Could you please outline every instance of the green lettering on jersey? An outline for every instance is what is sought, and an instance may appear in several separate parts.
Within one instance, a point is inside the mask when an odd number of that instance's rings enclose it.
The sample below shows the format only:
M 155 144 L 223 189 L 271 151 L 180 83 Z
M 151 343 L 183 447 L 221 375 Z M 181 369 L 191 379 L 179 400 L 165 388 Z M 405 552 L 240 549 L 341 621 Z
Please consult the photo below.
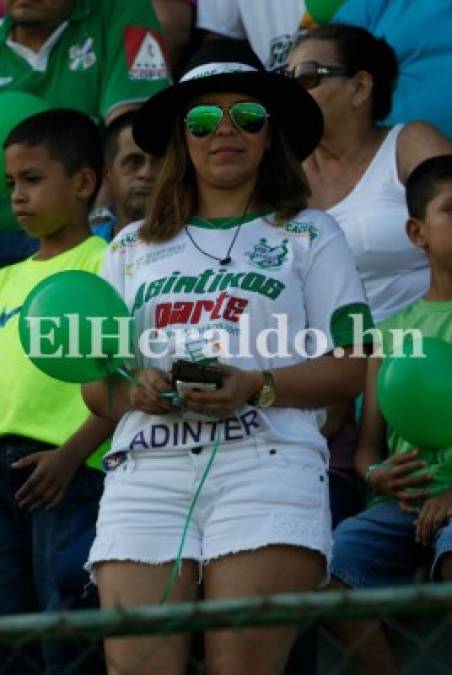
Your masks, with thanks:
M 180 276 L 180 271 L 173 271 L 170 276 L 161 278 L 150 282 L 141 284 L 136 293 L 132 311 L 133 313 L 142 307 L 144 303 L 154 298 L 172 293 L 191 293 L 195 295 L 202 295 L 214 292 L 218 290 L 223 291 L 233 288 L 240 288 L 250 292 L 257 293 L 270 299 L 275 300 L 285 288 L 285 284 L 278 280 L 260 273 L 251 272 L 227 273 L 223 269 L 216 273 L 211 269 L 206 269 L 196 276 Z
M 132 310 L 132 314 L 134 314 L 136 310 L 140 309 L 141 307 L 144 303 L 144 297 L 145 293 L 146 285 L 145 283 L 142 283 L 138 289 L 135 296 L 134 304 Z
M 167 280 L 167 276 L 156 280 L 148 284 L 145 296 L 145 302 L 147 302 L 151 299 L 161 294 L 162 289 L 164 285 Z

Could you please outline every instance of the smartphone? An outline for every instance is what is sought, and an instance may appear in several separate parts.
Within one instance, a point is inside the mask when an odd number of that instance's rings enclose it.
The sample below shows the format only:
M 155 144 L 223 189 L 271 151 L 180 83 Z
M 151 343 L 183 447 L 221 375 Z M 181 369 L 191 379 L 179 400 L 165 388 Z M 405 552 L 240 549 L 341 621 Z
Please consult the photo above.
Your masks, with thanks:
M 183 396 L 184 392 L 188 390 L 201 391 L 209 391 L 216 390 L 217 388 L 216 384 L 212 383 L 200 382 L 189 382 L 178 380 L 176 380 L 175 384 L 175 388 L 177 392 L 180 396 Z
M 222 387 L 222 372 L 217 364 L 194 362 L 183 360 L 178 360 L 172 365 L 171 375 L 173 388 L 180 393 L 178 387 L 185 386 L 185 388 L 204 390 L 213 390 Z
M 186 390 L 213 391 L 222 386 L 222 372 L 216 362 L 212 363 L 194 362 L 183 360 L 179 360 L 174 363 L 171 371 L 172 383 L 173 388 L 182 399 Z M 216 419 L 215 416 L 194 412 L 182 407 L 182 415 L 185 419 L 206 420 Z

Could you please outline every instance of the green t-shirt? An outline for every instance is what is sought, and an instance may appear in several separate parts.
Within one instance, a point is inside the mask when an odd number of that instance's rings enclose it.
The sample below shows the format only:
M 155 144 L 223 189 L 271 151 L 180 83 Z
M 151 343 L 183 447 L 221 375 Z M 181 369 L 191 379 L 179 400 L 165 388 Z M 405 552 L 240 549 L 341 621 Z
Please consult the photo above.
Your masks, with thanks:
M 388 355 L 395 351 L 401 343 L 402 337 L 390 331 L 395 330 L 419 329 L 425 337 L 438 337 L 452 344 L 452 301 L 433 302 L 420 299 L 392 317 L 380 323 L 377 327 L 382 333 L 383 354 Z M 421 471 L 431 473 L 433 477 L 432 481 L 427 486 L 432 495 L 439 494 L 452 487 L 452 447 L 433 451 L 422 450 L 422 457 L 427 463 L 427 467 Z M 388 427 L 387 434 L 388 446 L 390 454 L 407 452 L 413 449 L 412 445 L 398 435 L 395 430 Z
M 30 258 L 22 262 L 0 269 L 0 361 L 2 374 L 0 392 L 0 435 L 15 434 L 58 446 L 69 438 L 90 415 L 82 399 L 80 385 L 58 381 L 40 371 L 28 358 L 22 348 L 18 333 L 18 314 L 27 295 L 36 284 L 50 275 L 65 270 L 73 269 L 99 273 L 107 246 L 99 237 L 91 236 L 77 246 L 48 260 L 40 261 Z
M 142 102 L 169 84 L 169 76 L 164 56 L 161 29 L 150 0 L 76 0 L 72 14 L 67 22 L 58 27 L 37 56 L 26 49 L 8 44 L 11 30 L 12 19 L 7 15 L 0 24 L 0 92 L 21 90 L 37 96 L 47 101 L 53 107 L 75 108 L 97 119 L 106 118 L 115 108 L 126 104 Z M 0 197 L 0 229 L 9 230 L 17 228 L 5 198 Z M 34 57 L 33 66 L 27 59 L 27 53 L 29 58 Z
M 117 107 L 124 104 L 143 101 L 168 85 L 169 77 L 163 53 L 161 30 L 150 0 L 76 0 L 72 14 L 67 22 L 59 27 L 50 40 L 57 38 L 50 50 L 42 49 L 39 61 L 32 66 L 25 56 L 24 48 L 18 53 L 8 42 L 12 21 L 8 14 L 0 26 L 0 91 L 19 90 L 25 91 L 44 99 L 53 106 L 75 108 L 95 117 L 105 118 Z

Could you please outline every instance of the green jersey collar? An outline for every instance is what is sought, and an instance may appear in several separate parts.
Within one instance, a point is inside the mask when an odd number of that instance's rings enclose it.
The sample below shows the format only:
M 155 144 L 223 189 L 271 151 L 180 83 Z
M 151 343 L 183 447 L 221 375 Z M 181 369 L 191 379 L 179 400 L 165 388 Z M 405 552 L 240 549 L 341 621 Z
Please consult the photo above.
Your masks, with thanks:
M 240 224 L 244 224 L 265 216 L 272 212 L 272 210 L 268 210 L 263 213 L 249 213 L 244 216 L 237 216 L 230 218 L 222 217 L 224 218 L 214 218 L 206 219 L 196 216 L 189 217 L 187 225 L 199 227 L 206 229 L 232 229 Z

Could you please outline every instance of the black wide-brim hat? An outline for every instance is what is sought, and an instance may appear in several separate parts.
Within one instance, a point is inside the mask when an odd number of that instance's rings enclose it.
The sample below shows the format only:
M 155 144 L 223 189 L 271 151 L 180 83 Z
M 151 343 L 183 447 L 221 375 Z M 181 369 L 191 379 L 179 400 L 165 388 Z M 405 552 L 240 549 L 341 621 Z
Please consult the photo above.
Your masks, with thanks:
M 246 41 L 218 39 L 205 42 L 186 67 L 179 82 L 159 92 L 142 105 L 134 116 L 133 133 L 137 145 L 147 153 L 157 156 L 163 155 L 174 131 L 178 116 L 186 107 L 190 100 L 205 94 L 219 92 L 236 92 L 254 96 L 268 108 L 270 120 L 280 128 L 298 160 L 302 161 L 311 154 L 317 145 L 323 133 L 323 118 L 320 108 L 310 94 L 288 77 L 267 72 Z

